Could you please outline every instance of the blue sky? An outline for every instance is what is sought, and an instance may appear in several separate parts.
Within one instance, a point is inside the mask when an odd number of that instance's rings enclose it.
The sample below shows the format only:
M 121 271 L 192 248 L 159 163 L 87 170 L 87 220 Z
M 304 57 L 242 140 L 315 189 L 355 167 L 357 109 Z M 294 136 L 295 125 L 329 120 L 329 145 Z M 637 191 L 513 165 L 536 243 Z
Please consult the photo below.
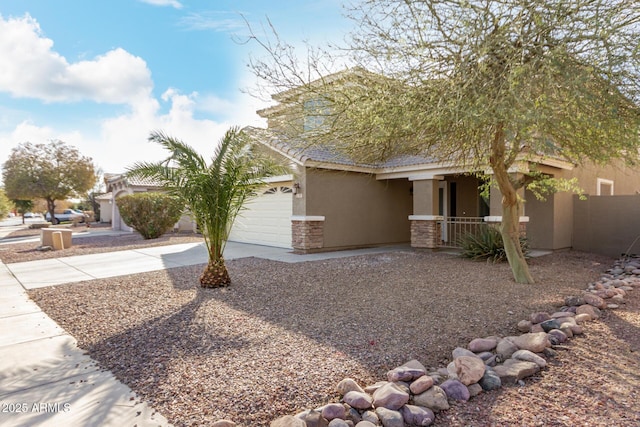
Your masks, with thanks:
M 216 142 L 230 125 L 265 125 L 254 112 L 266 103 L 242 91 L 256 86 L 255 78 L 246 67 L 250 56 L 264 55 L 256 44 L 241 45 L 234 41 L 248 34 L 243 15 L 259 33 L 270 19 L 281 37 L 292 44 L 301 46 L 305 39 L 314 44 L 342 40 L 351 24 L 342 14 L 341 0 L 121 0 L 99 1 L 73 0 L 0 0 L 0 165 L 7 159 L 11 149 L 22 142 L 45 143 L 53 139 L 63 140 L 94 160 L 94 164 L 105 172 L 120 173 L 135 161 L 162 159 L 167 154 L 146 140 L 151 130 L 161 130 L 190 144 L 204 154 L 212 153 Z

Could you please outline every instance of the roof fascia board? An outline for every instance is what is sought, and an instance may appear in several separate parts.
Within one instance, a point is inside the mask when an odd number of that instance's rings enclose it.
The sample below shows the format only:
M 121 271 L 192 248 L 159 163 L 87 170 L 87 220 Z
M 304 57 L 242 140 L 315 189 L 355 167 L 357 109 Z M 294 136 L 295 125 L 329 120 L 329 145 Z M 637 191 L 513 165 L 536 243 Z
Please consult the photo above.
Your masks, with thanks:
M 444 175 L 461 174 L 470 172 L 469 168 L 465 168 L 453 165 L 452 163 L 436 163 L 428 165 L 422 164 L 409 167 L 403 167 L 392 169 L 388 169 L 383 172 L 378 172 L 375 179 L 380 180 L 406 178 L 411 180 L 432 179 L 437 179 L 433 177 Z
M 274 151 L 279 154 L 296 164 L 300 166 L 304 166 L 306 162 L 306 159 L 301 159 L 294 156 L 289 153 L 289 152 L 278 147 L 263 141 L 261 139 L 257 139 L 257 142 L 263 145 L 267 148 Z

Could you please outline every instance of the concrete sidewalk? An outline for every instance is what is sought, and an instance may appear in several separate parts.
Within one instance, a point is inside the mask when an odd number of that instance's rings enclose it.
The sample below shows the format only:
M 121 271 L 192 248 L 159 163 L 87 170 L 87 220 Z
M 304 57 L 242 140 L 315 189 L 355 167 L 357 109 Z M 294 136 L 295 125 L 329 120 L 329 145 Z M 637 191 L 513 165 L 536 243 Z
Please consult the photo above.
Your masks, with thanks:
M 93 360 L 77 347 L 75 339 L 67 334 L 34 303 L 4 264 L 0 264 L 0 427 L 35 426 L 148 426 L 169 426 L 166 419 L 152 410 L 146 403 L 139 401 L 131 390 L 115 378 L 111 372 L 100 369 Z M 47 276 L 47 270 L 41 269 L 40 273 Z
M 84 255 L 8 264 L 7 268 L 25 289 L 31 289 L 68 283 L 126 275 L 177 267 L 207 263 L 208 258 L 205 243 L 188 243 L 97 254 Z M 227 242 L 224 254 L 226 260 L 250 257 L 255 257 L 289 263 L 312 261 L 402 250 L 409 250 L 408 245 L 392 246 L 300 255 L 292 253 L 290 249 L 286 249 L 231 242 Z
M 177 267 L 207 263 L 207 252 L 203 243 L 190 243 L 105 253 L 58 258 L 4 265 L 0 262 L 0 406 L 0 427 L 37 426 L 66 426 L 70 427 L 101 426 L 168 426 L 167 419 L 153 411 L 148 404 L 139 401 L 131 390 L 115 378 L 111 372 L 100 370 L 93 360 L 77 347 L 76 341 L 42 311 L 28 296 L 24 290 Z M 407 245 L 301 255 L 297 255 L 286 249 L 229 242 L 225 250 L 225 259 L 229 260 L 247 257 L 257 257 L 288 263 L 311 261 L 409 249 Z

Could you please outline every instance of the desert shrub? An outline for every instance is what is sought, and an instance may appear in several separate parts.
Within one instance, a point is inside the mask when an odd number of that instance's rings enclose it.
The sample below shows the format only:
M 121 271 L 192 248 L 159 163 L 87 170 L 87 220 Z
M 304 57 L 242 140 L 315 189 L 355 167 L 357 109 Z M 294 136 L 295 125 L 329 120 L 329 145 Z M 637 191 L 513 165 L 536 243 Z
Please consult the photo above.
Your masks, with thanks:
M 506 261 L 507 258 L 502 237 L 498 229 L 492 226 L 485 225 L 480 227 L 477 232 L 464 234 L 459 242 L 462 249 L 462 256 L 476 260 L 485 259 L 490 262 L 499 262 Z M 528 244 L 526 238 L 520 237 L 520 244 L 525 256 L 528 251 Z
M 181 216 L 184 209 L 184 205 L 178 198 L 164 193 L 152 192 L 144 192 L 118 197 L 117 204 L 122 218 L 125 223 L 137 231 L 146 239 L 151 239 L 159 237 L 168 231 L 177 223 Z

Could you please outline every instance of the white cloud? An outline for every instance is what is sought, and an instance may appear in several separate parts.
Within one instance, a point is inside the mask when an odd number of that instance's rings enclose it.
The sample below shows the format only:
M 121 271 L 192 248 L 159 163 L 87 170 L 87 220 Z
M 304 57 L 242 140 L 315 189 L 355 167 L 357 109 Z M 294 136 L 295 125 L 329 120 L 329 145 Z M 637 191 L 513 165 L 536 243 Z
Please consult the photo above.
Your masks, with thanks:
M 144 3 L 149 4 L 155 6 L 168 6 L 173 7 L 177 9 L 181 9 L 183 6 L 179 1 L 175 0 L 138 0 Z
M 95 165 L 105 172 L 118 173 L 138 161 L 163 159 L 168 155 L 161 147 L 148 141 L 150 131 L 159 130 L 182 140 L 192 146 L 206 157 L 211 157 L 219 140 L 230 126 L 265 126 L 264 120 L 256 116 L 255 111 L 265 105 L 258 100 L 239 91 L 232 99 L 222 98 L 214 94 L 182 93 L 177 88 L 169 88 L 157 99 L 153 97 L 151 76 L 144 60 L 133 56 L 121 49 L 116 49 L 93 59 L 71 63 L 53 50 L 53 41 L 43 36 L 36 21 L 27 15 L 21 18 L 4 20 L 0 15 L 0 89 L 16 97 L 26 97 L 47 102 L 62 101 L 66 102 L 87 101 L 126 105 L 127 112 L 104 116 L 91 127 L 85 124 L 81 129 L 73 122 L 50 122 L 45 118 L 34 119 L 26 110 L 19 111 L 0 107 L 2 126 L 0 133 L 0 166 L 7 158 L 12 148 L 23 142 L 42 143 L 58 139 L 78 148 L 81 153 L 92 158 Z M 249 86 L 252 76 L 246 71 L 238 77 L 240 87 Z
M 144 60 L 118 48 L 90 60 L 70 63 L 62 56 L 53 50 L 53 41 L 43 36 L 37 21 L 27 14 L 23 17 L 4 19 L 0 17 L 0 90 L 19 98 L 33 98 L 49 102 L 55 101 L 64 102 L 87 100 L 104 103 L 129 104 L 150 93 L 153 86 L 150 72 Z
M 247 29 L 246 24 L 241 15 L 238 13 L 223 11 L 207 11 L 209 12 L 195 13 L 191 13 L 181 18 L 179 24 L 187 29 L 201 31 L 206 30 L 210 31 L 235 33 L 243 29 L 245 33 Z

